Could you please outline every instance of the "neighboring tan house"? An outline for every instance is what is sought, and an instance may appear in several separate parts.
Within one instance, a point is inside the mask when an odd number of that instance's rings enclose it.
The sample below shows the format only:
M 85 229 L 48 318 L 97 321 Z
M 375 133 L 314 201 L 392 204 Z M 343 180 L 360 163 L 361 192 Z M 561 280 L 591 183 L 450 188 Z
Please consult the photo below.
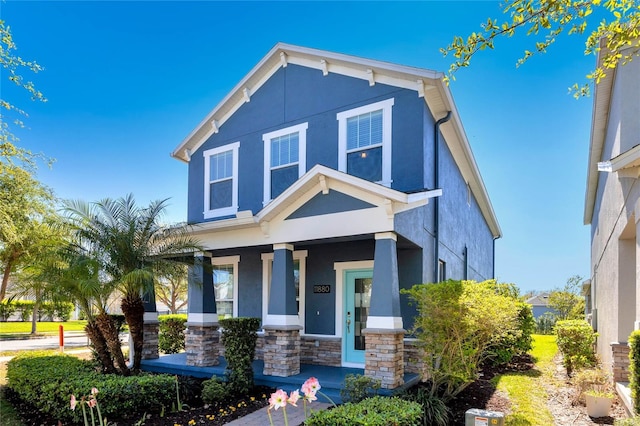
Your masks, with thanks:
M 595 87 L 584 216 L 584 224 L 591 224 L 591 278 L 582 286 L 588 302 L 586 309 L 594 328 L 598 332 L 597 351 L 605 367 L 613 373 L 615 381 L 628 382 L 627 338 L 634 329 L 640 328 L 640 269 L 640 227 L 640 184 L 638 180 L 640 173 L 640 60 L 637 59 L 614 70 L 608 70 L 608 75 Z M 602 50 L 598 62 L 602 63 Z
M 450 92 L 442 73 L 286 44 L 277 44 L 174 150 L 172 156 L 188 164 L 188 221 L 207 251 L 198 254 L 190 275 L 186 348 L 188 365 L 210 365 L 218 363 L 218 318 L 231 316 L 260 317 L 264 334 L 260 342 L 265 375 L 287 376 L 298 374 L 301 363 L 364 368 L 367 375 L 380 378 L 384 388 L 397 388 L 403 381 L 406 330 L 412 326 L 416 310 L 399 291 L 415 284 L 452 278 L 479 280 L 494 278 L 494 240 L 502 234 Z M 212 264 L 213 272 L 200 266 L 201 261 Z

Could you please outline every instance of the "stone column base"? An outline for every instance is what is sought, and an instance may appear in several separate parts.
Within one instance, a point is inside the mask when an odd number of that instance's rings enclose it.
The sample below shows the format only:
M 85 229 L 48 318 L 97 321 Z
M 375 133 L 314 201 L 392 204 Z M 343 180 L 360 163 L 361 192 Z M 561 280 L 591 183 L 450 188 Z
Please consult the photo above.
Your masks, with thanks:
M 381 387 L 387 389 L 394 389 L 404 384 L 404 338 L 405 330 L 401 329 L 375 329 L 370 328 L 361 330 L 365 338 L 365 376 L 381 381 Z
M 220 336 L 218 331 L 219 327 L 218 323 L 206 324 L 191 324 L 187 323 L 187 329 L 185 333 L 185 351 L 187 355 L 186 365 L 202 367 L 203 366 L 213 366 L 219 364 L 219 346 Z
M 611 342 L 612 354 L 612 373 L 614 382 L 629 382 L 629 368 L 630 364 L 629 355 L 630 349 L 627 342 Z
M 264 340 L 263 355 L 264 367 L 263 374 L 266 375 L 284 377 L 300 374 L 300 357 L 301 347 L 300 330 L 303 328 L 299 326 L 272 326 L 264 325 Z
M 159 323 L 156 321 L 145 321 L 143 325 L 143 345 L 142 350 L 141 359 L 145 360 L 148 359 L 155 359 L 159 358 L 158 341 L 159 327 Z

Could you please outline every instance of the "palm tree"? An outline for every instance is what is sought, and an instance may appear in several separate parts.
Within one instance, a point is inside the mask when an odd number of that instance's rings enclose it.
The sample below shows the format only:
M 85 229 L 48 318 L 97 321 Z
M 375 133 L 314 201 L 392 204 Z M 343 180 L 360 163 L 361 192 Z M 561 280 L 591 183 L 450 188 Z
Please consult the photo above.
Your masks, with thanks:
M 65 208 L 67 216 L 75 231 L 77 244 L 84 248 L 85 254 L 100 264 L 101 272 L 113 286 L 118 288 L 123 294 L 121 306 L 132 337 L 134 357 L 133 368 L 139 370 L 142 353 L 144 306 L 142 294 L 152 295 L 155 277 L 164 275 L 172 270 L 175 260 L 190 252 L 202 250 L 199 244 L 188 234 L 186 225 L 164 226 L 159 222 L 167 206 L 167 200 L 154 201 L 144 208 L 137 206 L 133 194 L 116 200 L 106 199 L 90 204 L 79 201 L 67 202 Z M 96 319 L 107 340 L 115 326 L 100 314 Z

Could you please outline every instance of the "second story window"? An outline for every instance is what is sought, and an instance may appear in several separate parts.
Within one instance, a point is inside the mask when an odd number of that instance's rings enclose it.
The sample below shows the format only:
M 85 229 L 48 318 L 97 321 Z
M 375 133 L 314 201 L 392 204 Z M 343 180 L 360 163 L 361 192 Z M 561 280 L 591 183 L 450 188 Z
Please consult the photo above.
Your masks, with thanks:
M 231 215 L 235 214 L 238 209 L 238 159 L 239 141 L 228 145 L 208 150 L 203 153 L 205 160 L 205 176 L 204 219 L 208 218 Z
M 308 127 L 308 123 L 304 123 L 268 133 L 263 135 L 264 149 L 264 183 L 263 204 L 265 205 L 275 198 L 279 195 L 296 181 L 306 172 L 306 131 Z
M 339 122 L 339 138 L 338 169 L 351 175 L 387 186 L 391 186 L 391 135 L 392 113 L 391 109 L 394 103 L 394 98 L 338 113 L 336 118 Z

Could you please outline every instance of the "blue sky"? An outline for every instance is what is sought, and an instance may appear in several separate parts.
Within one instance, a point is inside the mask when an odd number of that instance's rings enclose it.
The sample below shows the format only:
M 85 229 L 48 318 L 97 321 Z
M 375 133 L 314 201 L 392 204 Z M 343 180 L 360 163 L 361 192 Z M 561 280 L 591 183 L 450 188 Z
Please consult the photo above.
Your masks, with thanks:
M 46 70 L 31 78 L 48 99 L 48 103 L 33 103 L 2 76 L 0 80 L 2 96 L 28 112 L 27 128 L 16 131 L 23 145 L 57 160 L 51 169 L 41 165 L 37 176 L 61 197 L 91 201 L 133 193 L 141 205 L 155 199 L 170 198 L 167 222 L 186 220 L 187 165 L 169 157 L 169 153 L 278 41 L 440 71 L 448 70 L 449 60 L 438 52 L 457 35 L 468 35 L 489 17 L 501 17 L 498 1 L 404 2 L 61 2 L 13 1 L 0 2 L 0 17 L 10 25 L 21 57 L 37 60 Z M 561 37 L 547 54 L 535 57 L 516 70 L 515 63 L 525 49 L 533 50 L 535 39 L 520 36 L 496 42 L 496 51 L 478 54 L 470 68 L 459 72 L 451 90 L 504 235 L 496 244 L 496 278 L 517 284 L 523 291 L 560 288 L 571 275 L 589 276 L 589 227 L 582 225 L 592 98 L 576 100 L 566 93 L 571 84 L 581 82 L 594 65 L 596 58 L 583 56 L 584 42 L 580 37 Z

